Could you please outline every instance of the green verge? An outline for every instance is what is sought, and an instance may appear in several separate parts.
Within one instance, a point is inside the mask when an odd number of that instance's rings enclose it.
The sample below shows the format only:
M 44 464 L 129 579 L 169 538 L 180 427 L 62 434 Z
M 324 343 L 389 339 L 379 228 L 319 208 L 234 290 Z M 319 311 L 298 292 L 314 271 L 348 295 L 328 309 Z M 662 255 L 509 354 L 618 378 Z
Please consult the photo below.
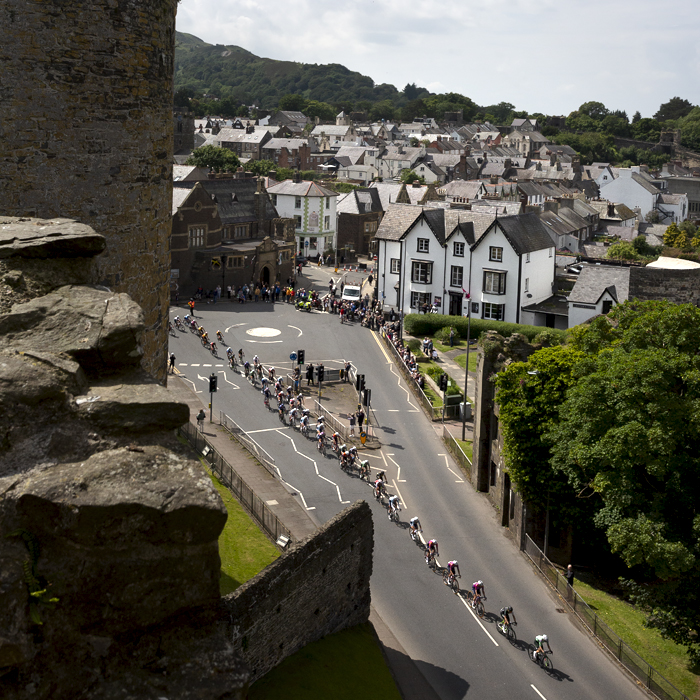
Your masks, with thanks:
M 644 626 L 645 615 L 633 606 L 602 590 L 577 579 L 574 588 L 604 622 L 612 629 L 643 659 L 677 688 L 690 698 L 700 698 L 699 686 L 700 682 L 699 669 L 692 670 L 684 647 L 662 637 L 658 631 Z
M 380 648 L 369 623 L 365 623 L 326 637 L 305 647 L 287 659 L 251 686 L 248 700 L 329 700 L 356 700 L 360 698 L 381 698 L 385 700 L 400 700 L 401 696 L 386 665 Z
M 473 445 L 472 441 L 467 440 L 463 441 L 460 439 L 455 438 L 455 440 L 465 454 L 469 459 L 471 461 L 473 461 Z
M 478 352 L 476 349 L 472 348 L 469 354 L 469 372 L 475 372 L 477 368 Z M 466 365 L 466 352 L 465 354 L 459 355 L 454 358 L 454 361 L 464 369 Z
M 203 463 L 227 508 L 228 516 L 225 527 L 219 538 L 219 551 L 221 562 L 220 592 L 222 596 L 231 592 L 261 571 L 279 556 L 280 552 L 267 538 L 227 488 L 211 472 L 204 461 Z

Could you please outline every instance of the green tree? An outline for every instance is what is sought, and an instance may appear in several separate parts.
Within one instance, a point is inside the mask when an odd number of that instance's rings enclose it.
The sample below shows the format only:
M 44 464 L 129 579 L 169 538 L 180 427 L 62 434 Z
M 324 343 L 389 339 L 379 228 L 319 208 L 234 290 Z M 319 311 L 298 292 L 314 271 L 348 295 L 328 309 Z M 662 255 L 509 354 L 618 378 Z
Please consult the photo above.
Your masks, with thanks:
M 664 244 L 670 247 L 683 249 L 687 246 L 688 236 L 685 231 L 680 229 L 678 225 L 675 222 L 669 225 L 663 235 L 663 240 Z
M 632 124 L 631 131 L 632 135 L 635 139 L 657 143 L 659 139 L 661 130 L 661 126 L 659 122 L 653 119 L 645 118 L 637 121 Z
M 689 114 L 693 108 L 692 103 L 679 97 L 673 97 L 666 103 L 662 104 L 653 118 L 658 121 L 677 120 Z
M 606 257 L 610 259 L 627 260 L 637 260 L 640 256 L 632 243 L 624 241 L 620 241 L 609 246 Z
M 306 100 L 301 94 L 285 94 L 279 101 L 278 106 L 281 111 L 303 111 L 306 105 Z
M 258 176 L 267 176 L 271 170 L 275 169 L 275 163 L 269 160 L 250 160 L 246 166 L 246 170 Z
M 421 184 L 425 184 L 425 180 L 424 177 L 417 175 L 414 170 L 404 169 L 401 173 L 400 178 L 402 183 L 410 184 L 414 182 L 418 182 Z
M 192 155 L 187 159 L 186 164 L 202 167 L 206 167 L 218 172 L 231 172 L 236 171 L 240 164 L 239 158 L 231 150 L 224 148 L 220 148 L 210 145 L 206 145 L 193 151 Z
M 690 112 L 676 123 L 681 132 L 681 143 L 686 147 L 693 150 L 700 151 L 700 107 L 696 107 Z
M 697 604 L 700 576 L 700 422 L 697 418 L 700 401 L 700 309 L 690 305 L 677 305 L 666 302 L 626 302 L 575 335 L 574 342 L 580 349 L 589 333 L 594 334 L 585 348 L 591 356 L 583 364 L 585 371 L 569 389 L 551 429 L 542 436 L 551 447 L 553 472 L 566 476 L 572 489 L 583 499 L 596 505 L 595 525 L 605 532 L 611 550 L 619 555 L 637 582 L 630 586 L 651 614 L 650 619 L 665 635 L 686 646 L 693 660 L 700 660 L 700 645 L 692 630 L 700 629 L 700 608 Z
M 317 116 L 323 122 L 330 122 L 335 123 L 335 118 L 337 114 L 336 109 L 331 105 L 325 102 L 310 100 L 307 103 L 303 111 L 308 118 L 314 120 Z
M 636 123 L 640 121 L 642 117 L 639 111 L 636 111 L 633 116 L 632 119 L 632 123 Z
M 609 111 L 602 102 L 590 101 L 581 105 L 578 111 L 582 114 L 586 115 L 598 121 L 600 121 L 609 114 Z

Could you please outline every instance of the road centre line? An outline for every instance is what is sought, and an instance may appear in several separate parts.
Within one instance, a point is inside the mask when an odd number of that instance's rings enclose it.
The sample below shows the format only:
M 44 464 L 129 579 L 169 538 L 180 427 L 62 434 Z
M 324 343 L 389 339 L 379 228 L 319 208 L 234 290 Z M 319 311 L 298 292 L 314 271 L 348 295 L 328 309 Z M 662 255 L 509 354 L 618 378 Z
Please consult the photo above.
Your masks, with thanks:
M 531 688 L 539 695 L 542 700 L 546 700 L 545 696 L 532 684 L 531 683 Z
M 192 364 L 189 366 L 194 367 L 199 367 L 202 365 L 198 364 Z
M 399 412 L 399 409 L 387 409 L 387 412 Z
M 408 507 L 406 502 L 405 502 L 403 497 L 401 493 L 400 492 L 395 480 L 392 479 L 394 486 L 395 489 L 399 496 L 400 500 L 401 503 L 404 509 Z
M 494 644 L 497 648 L 499 646 L 498 642 L 492 636 L 481 622 L 476 614 L 472 609 L 468 602 L 461 596 L 458 597 L 485 633 Z

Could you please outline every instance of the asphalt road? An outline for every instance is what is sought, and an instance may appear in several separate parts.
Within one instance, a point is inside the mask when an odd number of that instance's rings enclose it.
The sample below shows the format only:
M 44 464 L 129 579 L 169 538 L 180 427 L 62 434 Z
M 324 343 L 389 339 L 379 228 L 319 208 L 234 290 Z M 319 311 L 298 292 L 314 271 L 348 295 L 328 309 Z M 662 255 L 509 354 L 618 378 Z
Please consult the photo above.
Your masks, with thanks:
M 371 584 L 373 605 L 441 698 L 537 699 L 640 698 L 642 694 L 585 633 L 579 630 L 506 536 L 491 505 L 464 480 L 429 421 L 421 411 L 374 333 L 356 326 L 340 324 L 336 316 L 302 313 L 285 304 L 225 304 L 196 309 L 211 337 L 220 329 L 235 352 L 242 346 L 249 360 L 257 353 L 262 361 L 283 371 L 292 368 L 289 353 L 304 348 L 307 362 L 323 361 L 327 368 L 348 359 L 367 377 L 383 449 L 366 452 L 373 468 L 386 468 L 390 492 L 398 493 L 404 505 L 400 524 L 390 523 L 384 509 L 373 499 L 369 485 L 341 471 L 335 458 L 320 456 L 313 441 L 280 424 L 276 414 L 264 408 L 261 394 L 209 353 L 192 333 L 179 333 L 170 343 L 180 373 L 198 390 L 205 405 L 209 398 L 206 377 L 214 370 L 220 378 L 213 409 L 225 411 L 274 457 L 282 478 L 297 492 L 301 503 L 322 523 L 360 497 L 369 501 L 375 515 L 375 558 Z M 427 569 L 420 548 L 409 539 L 407 522 L 414 514 L 420 518 L 426 538 L 437 538 L 440 548 L 439 563 L 444 566 L 450 558 L 460 561 L 463 589 L 479 578 L 484 581 L 487 595 L 485 619 L 479 620 L 459 597 L 444 587 L 441 577 Z M 546 672 L 531 661 L 526 650 L 536 634 L 548 633 L 553 650 L 554 671 Z M 496 629 L 497 613 L 504 603 L 515 607 L 518 641 L 509 644 Z

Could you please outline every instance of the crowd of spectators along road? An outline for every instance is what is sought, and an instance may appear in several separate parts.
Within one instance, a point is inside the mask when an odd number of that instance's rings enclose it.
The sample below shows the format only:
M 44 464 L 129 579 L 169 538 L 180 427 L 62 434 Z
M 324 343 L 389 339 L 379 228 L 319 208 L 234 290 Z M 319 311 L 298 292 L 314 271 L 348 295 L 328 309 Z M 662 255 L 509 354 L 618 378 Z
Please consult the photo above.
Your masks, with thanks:
M 412 378 L 422 391 L 424 390 L 425 382 L 425 378 L 419 370 L 415 355 L 411 352 L 410 348 L 405 345 L 399 335 L 399 322 L 387 323 L 384 330 L 385 336 L 394 346 L 404 362 Z M 431 340 L 427 338 L 423 342 L 424 352 L 429 346 L 431 355 L 434 351 Z

